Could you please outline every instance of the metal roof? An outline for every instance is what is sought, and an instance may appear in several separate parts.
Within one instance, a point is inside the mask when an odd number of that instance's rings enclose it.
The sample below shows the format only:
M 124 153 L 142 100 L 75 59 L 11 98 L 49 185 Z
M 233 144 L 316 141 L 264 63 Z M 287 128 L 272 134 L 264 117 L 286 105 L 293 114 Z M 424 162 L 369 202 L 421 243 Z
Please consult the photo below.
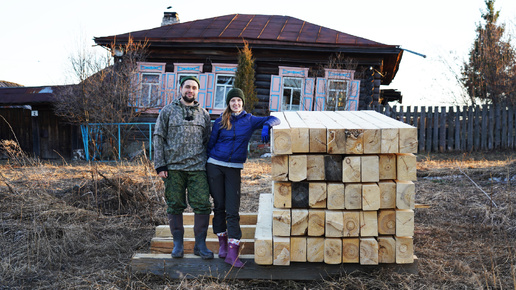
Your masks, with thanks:
M 238 14 L 232 14 L 210 18 L 167 25 L 151 29 L 138 31 L 112 36 L 96 37 L 94 41 L 100 44 L 109 44 L 115 39 L 122 41 L 130 36 L 137 40 L 147 39 L 152 42 L 168 42 L 172 41 L 176 42 L 215 41 L 241 42 L 242 38 L 250 42 L 261 41 L 277 43 L 331 45 L 359 46 L 364 47 L 398 47 L 393 45 L 387 45 L 310 23 L 290 16 L 268 15 Z
M 211 53 L 210 49 L 223 49 L 232 50 L 243 45 L 243 40 L 247 41 L 252 49 L 255 56 L 260 56 L 259 60 L 264 60 L 262 52 L 273 58 L 277 51 L 288 52 L 295 57 L 295 51 L 306 52 L 316 52 L 320 55 L 338 53 L 348 54 L 361 59 L 373 59 L 377 63 L 381 63 L 382 77 L 382 84 L 387 85 L 392 81 L 399 67 L 403 52 L 399 45 L 390 45 L 377 42 L 304 21 L 290 16 L 242 14 L 231 14 L 216 17 L 180 23 L 176 23 L 150 29 L 103 37 L 95 37 L 94 41 L 99 45 L 108 47 L 115 42 L 119 44 L 127 43 L 130 37 L 137 42 L 148 41 L 149 51 L 155 51 L 158 58 L 164 59 L 163 51 L 158 49 L 174 49 L 186 51 L 191 55 L 202 55 L 203 51 Z
M 42 87 L 18 87 L 0 88 L 0 105 L 28 105 L 38 103 L 51 103 L 54 98 L 53 94 L 55 87 L 47 86 Z
M 22 85 L 15 83 L 7 81 L 4 81 L 0 80 L 0 87 L 22 87 Z

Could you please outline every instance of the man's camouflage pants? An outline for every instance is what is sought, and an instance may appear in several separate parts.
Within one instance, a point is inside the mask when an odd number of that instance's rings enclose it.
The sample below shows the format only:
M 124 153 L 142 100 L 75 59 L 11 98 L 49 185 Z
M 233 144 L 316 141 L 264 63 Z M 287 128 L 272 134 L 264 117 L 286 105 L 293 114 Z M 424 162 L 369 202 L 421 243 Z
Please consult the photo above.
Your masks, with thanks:
M 182 214 L 187 207 L 186 200 L 188 196 L 188 203 L 196 214 L 211 214 L 211 204 L 209 198 L 209 186 L 207 180 L 207 176 L 205 171 L 184 171 L 168 170 L 168 177 L 164 179 L 165 189 L 165 196 L 167 204 L 167 214 Z

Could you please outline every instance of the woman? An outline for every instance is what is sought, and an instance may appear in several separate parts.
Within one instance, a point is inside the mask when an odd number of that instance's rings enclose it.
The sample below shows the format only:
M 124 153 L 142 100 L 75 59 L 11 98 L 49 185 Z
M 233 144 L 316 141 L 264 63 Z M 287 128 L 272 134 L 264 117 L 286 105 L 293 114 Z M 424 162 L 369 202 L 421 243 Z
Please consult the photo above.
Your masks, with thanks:
M 213 197 L 214 205 L 213 229 L 219 240 L 220 247 L 218 256 L 234 267 L 243 267 L 243 263 L 238 259 L 240 239 L 242 235 L 239 222 L 241 171 L 246 160 L 249 140 L 256 129 L 262 128 L 262 142 L 269 142 L 269 132 L 271 127 L 280 123 L 279 119 L 273 116 L 265 117 L 257 117 L 244 111 L 245 96 L 242 90 L 235 88 L 229 91 L 226 98 L 227 107 L 220 117 L 215 121 L 207 148 L 208 155 L 207 168 L 207 173 L 211 196 Z

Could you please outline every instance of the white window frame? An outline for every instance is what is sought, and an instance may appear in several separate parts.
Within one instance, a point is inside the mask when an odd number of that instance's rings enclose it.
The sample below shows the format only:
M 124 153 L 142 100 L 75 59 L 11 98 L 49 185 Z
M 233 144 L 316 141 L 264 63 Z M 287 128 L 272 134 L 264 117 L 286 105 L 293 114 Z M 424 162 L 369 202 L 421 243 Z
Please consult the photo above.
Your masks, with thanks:
M 346 105 L 348 96 L 349 80 L 345 79 L 328 79 L 327 82 L 326 106 L 326 110 L 333 111 L 341 111 L 345 110 Z M 330 106 L 330 100 L 332 92 L 336 92 L 335 96 L 340 92 L 344 92 L 344 99 L 340 101 L 342 102 L 342 106 L 339 106 L 339 98 L 335 97 L 334 96 L 334 101 L 335 103 Z M 332 83 L 344 83 L 344 88 L 343 90 L 331 89 L 332 85 Z
M 213 108 L 218 109 L 224 109 L 226 108 L 226 104 L 225 99 L 228 91 L 234 87 L 234 84 L 236 76 L 232 74 L 216 74 L 215 79 L 215 92 L 213 102 Z M 228 84 L 219 84 L 218 82 L 219 76 L 227 77 L 231 77 L 232 81 L 230 85 Z M 217 101 L 218 99 L 220 104 L 220 99 L 222 99 L 222 106 L 217 106 Z M 219 87 L 223 89 L 222 95 L 219 94 Z
M 155 107 L 159 104 L 160 98 L 160 88 L 162 73 L 146 72 L 141 73 L 140 96 L 140 107 Z M 158 76 L 158 83 L 148 83 L 144 81 L 146 75 L 154 76 Z M 156 91 L 156 96 L 152 96 L 153 90 L 154 87 Z M 144 86 L 148 86 L 148 88 L 144 88 Z
M 282 111 L 296 111 L 300 110 L 301 106 L 302 95 L 303 89 L 304 78 L 296 77 L 292 77 L 284 76 L 282 82 L 282 96 L 281 94 L 282 99 L 281 108 Z M 287 81 L 292 79 L 300 82 L 300 87 L 288 87 L 285 85 Z M 298 105 L 293 105 L 294 91 L 298 91 L 299 94 Z M 290 93 L 289 100 L 288 104 L 286 101 L 286 97 L 285 95 L 286 89 L 291 90 Z

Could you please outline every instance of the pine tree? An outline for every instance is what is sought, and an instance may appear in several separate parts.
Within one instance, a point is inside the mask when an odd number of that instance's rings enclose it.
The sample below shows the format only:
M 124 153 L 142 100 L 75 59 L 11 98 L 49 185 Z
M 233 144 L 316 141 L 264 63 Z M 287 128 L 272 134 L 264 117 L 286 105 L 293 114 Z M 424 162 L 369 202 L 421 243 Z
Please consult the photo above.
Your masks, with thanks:
M 245 109 L 247 112 L 252 113 L 255 107 L 255 105 L 258 101 L 255 84 L 255 79 L 254 60 L 251 49 L 249 47 L 248 42 L 244 40 L 244 46 L 242 50 L 239 50 L 238 59 L 238 63 L 234 86 L 241 89 L 246 97 L 245 105 Z
M 516 104 L 516 50 L 511 46 L 510 39 L 504 39 L 505 26 L 496 24 L 501 11 L 495 11 L 494 6 L 495 0 L 486 0 L 487 11 L 481 15 L 486 24 L 479 24 L 477 26 L 477 35 L 469 55 L 469 62 L 463 64 L 462 76 L 461 80 L 465 87 L 471 100 L 474 104 L 478 102 L 492 104 Z

